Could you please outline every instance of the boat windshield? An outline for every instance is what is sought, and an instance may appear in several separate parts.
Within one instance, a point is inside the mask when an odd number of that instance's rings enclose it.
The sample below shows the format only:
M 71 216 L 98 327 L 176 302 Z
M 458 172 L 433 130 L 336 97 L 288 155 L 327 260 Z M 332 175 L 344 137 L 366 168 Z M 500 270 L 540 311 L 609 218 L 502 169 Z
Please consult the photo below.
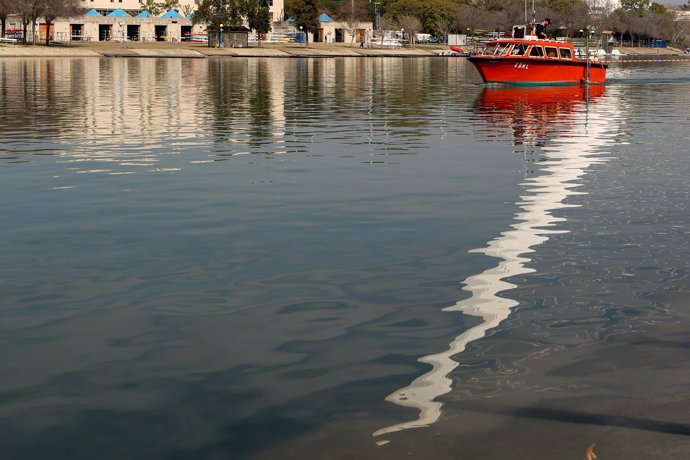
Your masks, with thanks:
M 482 55 L 491 55 L 502 56 L 507 54 L 509 49 L 511 45 L 510 43 L 495 43 L 486 46 L 483 51 Z
M 507 55 L 510 46 L 509 42 L 508 44 L 499 44 L 495 54 L 499 56 L 502 56 Z
M 482 54 L 487 55 L 494 55 L 498 46 L 497 44 L 490 44 L 492 45 L 487 45 L 484 49 Z
M 523 44 L 517 44 L 513 45 L 513 47 L 510 53 L 513 56 L 523 56 L 525 53 L 527 46 Z

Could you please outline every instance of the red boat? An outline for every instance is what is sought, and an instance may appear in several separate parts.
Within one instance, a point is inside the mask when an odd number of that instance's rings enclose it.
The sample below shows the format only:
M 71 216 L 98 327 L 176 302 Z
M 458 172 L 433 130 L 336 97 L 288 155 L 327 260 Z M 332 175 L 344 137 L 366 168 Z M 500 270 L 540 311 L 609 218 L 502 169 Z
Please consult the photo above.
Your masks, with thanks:
M 523 38 L 506 38 L 489 41 L 482 53 L 468 58 L 475 65 L 485 83 L 497 83 L 517 85 L 567 85 L 583 83 L 591 83 L 602 84 L 605 80 L 607 66 L 595 59 L 589 58 L 580 58 L 571 43 L 537 38 L 532 36 L 527 36 Z

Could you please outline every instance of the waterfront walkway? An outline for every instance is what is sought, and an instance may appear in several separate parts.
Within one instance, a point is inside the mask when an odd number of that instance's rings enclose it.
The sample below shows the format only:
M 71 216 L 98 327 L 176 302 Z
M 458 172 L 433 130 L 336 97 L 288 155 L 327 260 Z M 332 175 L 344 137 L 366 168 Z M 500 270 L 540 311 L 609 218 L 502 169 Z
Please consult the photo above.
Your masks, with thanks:
M 445 46 L 419 45 L 413 48 L 367 48 L 353 47 L 348 44 L 339 44 L 313 43 L 306 47 L 300 44 L 286 43 L 262 43 L 261 47 L 254 44 L 247 48 L 210 48 L 202 44 L 194 43 L 169 43 L 165 42 L 155 43 L 128 42 L 124 44 L 107 42 L 83 43 L 74 42 L 69 45 L 52 45 L 47 48 L 44 44 L 30 45 L 0 45 L 0 57 L 96 57 L 100 56 L 113 57 L 173 57 L 196 58 L 219 57 L 339 57 L 379 56 L 433 56 L 449 49 Z
M 0 57 L 164 57 L 187 58 L 230 57 L 379 57 L 387 56 L 394 57 L 423 57 L 436 56 L 449 50 L 446 45 L 418 45 L 414 47 L 396 48 L 362 48 L 343 43 L 313 43 L 306 47 L 301 44 L 291 43 L 262 43 L 261 47 L 254 44 L 248 48 L 210 48 L 200 43 L 179 43 L 157 42 L 152 43 L 132 42 L 121 43 L 105 42 L 95 42 L 85 43 L 73 42 L 69 45 L 52 45 L 48 48 L 43 44 L 32 45 L 0 44 Z M 644 55 L 672 55 L 681 54 L 680 50 L 673 48 L 656 49 L 652 48 L 618 48 L 622 53 L 629 56 Z

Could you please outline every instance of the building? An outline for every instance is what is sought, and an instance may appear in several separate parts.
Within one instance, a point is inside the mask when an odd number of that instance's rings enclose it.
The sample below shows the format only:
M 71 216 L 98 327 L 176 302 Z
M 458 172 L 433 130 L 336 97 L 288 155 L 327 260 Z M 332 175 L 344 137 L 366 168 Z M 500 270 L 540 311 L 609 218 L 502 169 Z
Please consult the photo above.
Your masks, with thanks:
M 344 43 L 361 43 L 371 36 L 373 29 L 373 23 L 369 21 L 358 21 L 353 23 L 341 22 L 336 21 L 327 14 L 323 12 L 319 17 L 319 28 L 309 38 L 309 42 Z M 274 30 L 281 33 L 286 36 L 291 34 L 300 34 L 301 32 L 294 27 L 294 18 L 289 18 L 279 27 L 274 25 Z M 297 35 L 297 41 L 301 41 L 301 37 Z
M 153 16 L 142 10 L 139 0 L 82 0 L 81 5 L 88 10 L 83 16 L 69 18 L 60 18 L 48 29 L 46 23 L 39 20 L 36 39 L 40 41 L 45 40 L 47 33 L 53 40 L 60 41 L 178 41 L 185 39 L 202 39 L 207 27 L 203 24 L 194 25 L 191 18 L 199 0 L 180 0 L 178 9 L 167 11 L 159 16 Z M 274 26 L 282 21 L 284 12 L 284 0 L 268 0 Z M 11 18 L 7 29 L 21 29 L 21 24 L 17 18 Z

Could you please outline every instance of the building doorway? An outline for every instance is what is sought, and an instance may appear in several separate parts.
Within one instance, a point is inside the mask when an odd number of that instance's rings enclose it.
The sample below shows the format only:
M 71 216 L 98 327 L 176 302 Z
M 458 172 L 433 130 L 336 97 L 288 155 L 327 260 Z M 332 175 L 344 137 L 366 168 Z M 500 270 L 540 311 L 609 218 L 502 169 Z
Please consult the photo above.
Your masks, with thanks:
M 156 41 L 163 41 L 167 38 L 166 33 L 167 35 L 167 26 L 163 25 L 155 25 L 155 37 Z
M 74 41 L 79 41 L 83 40 L 83 25 L 81 24 L 71 24 L 70 27 L 70 39 Z
M 99 33 L 98 40 L 101 41 L 109 41 L 111 37 L 111 30 L 112 26 L 109 24 L 99 24 Z
M 181 37 L 180 37 L 182 41 L 189 41 L 192 33 L 192 26 L 181 25 L 181 30 Z
M 54 26 L 55 25 L 51 24 L 49 29 L 47 25 L 47 24 L 39 24 L 39 40 L 41 41 L 45 41 L 48 36 L 49 41 L 54 39 Z
M 138 25 L 127 25 L 127 40 L 130 41 L 139 41 L 140 39 L 140 26 Z

